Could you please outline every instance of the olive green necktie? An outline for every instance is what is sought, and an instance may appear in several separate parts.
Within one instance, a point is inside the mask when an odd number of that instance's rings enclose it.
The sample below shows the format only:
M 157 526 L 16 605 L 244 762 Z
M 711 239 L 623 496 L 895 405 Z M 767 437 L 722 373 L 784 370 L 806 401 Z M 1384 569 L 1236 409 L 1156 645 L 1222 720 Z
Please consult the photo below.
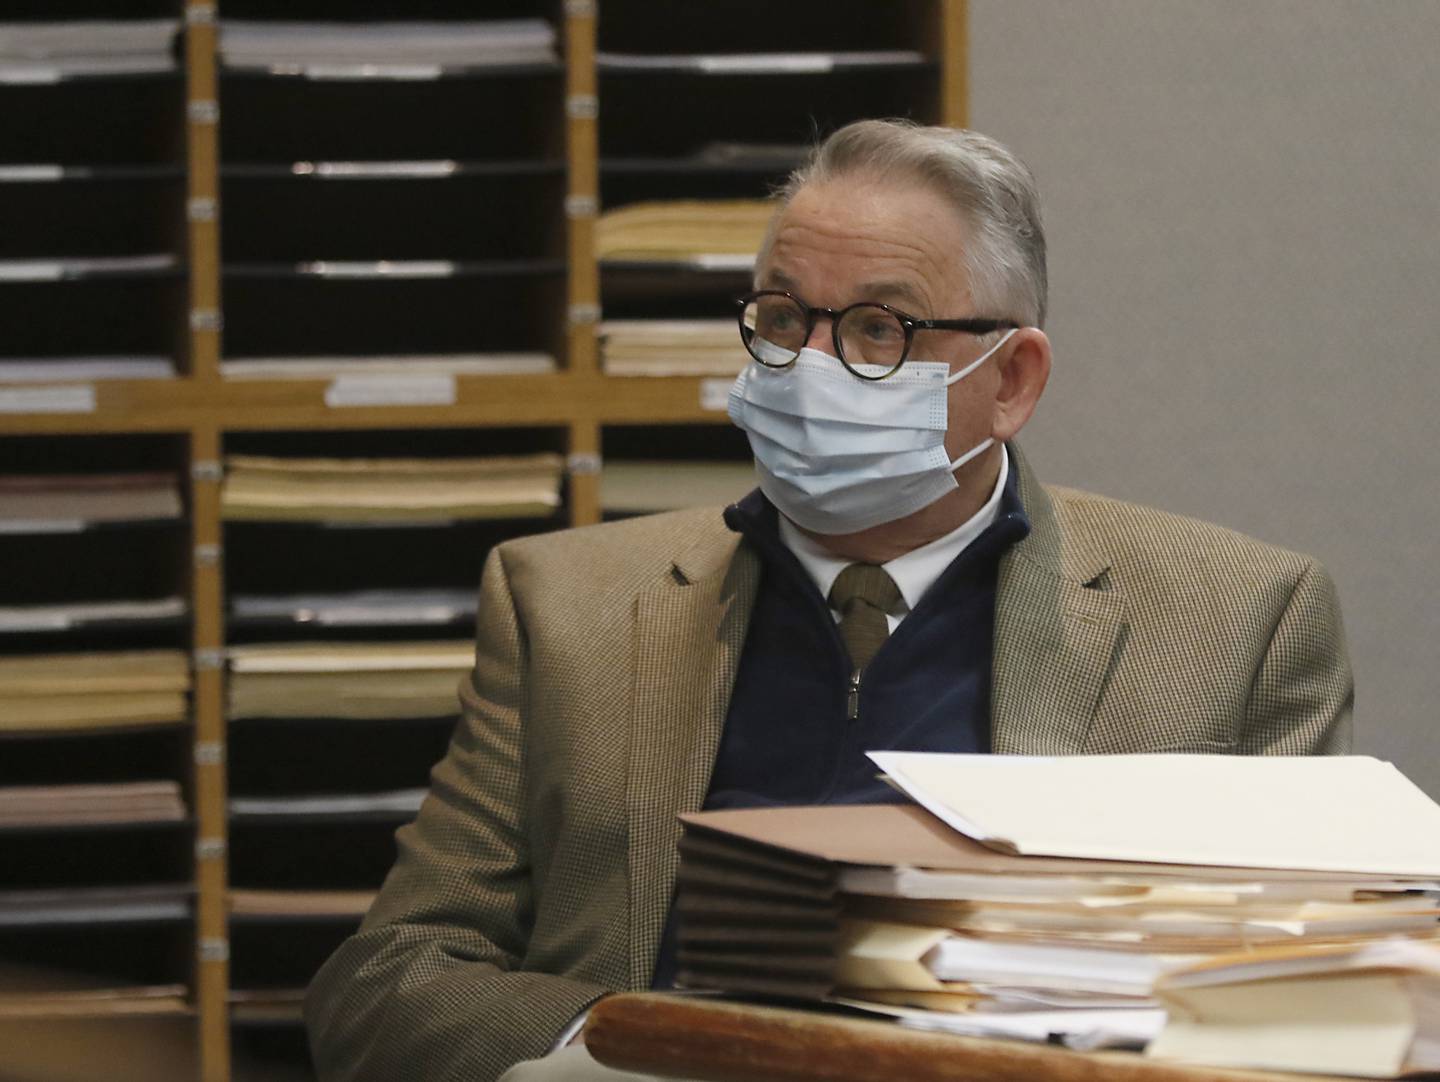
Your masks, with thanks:
M 829 595 L 829 605 L 842 615 L 838 627 L 856 673 L 864 669 L 889 635 L 886 614 L 898 614 L 903 599 L 892 577 L 879 565 L 856 563 L 845 567 L 835 580 Z

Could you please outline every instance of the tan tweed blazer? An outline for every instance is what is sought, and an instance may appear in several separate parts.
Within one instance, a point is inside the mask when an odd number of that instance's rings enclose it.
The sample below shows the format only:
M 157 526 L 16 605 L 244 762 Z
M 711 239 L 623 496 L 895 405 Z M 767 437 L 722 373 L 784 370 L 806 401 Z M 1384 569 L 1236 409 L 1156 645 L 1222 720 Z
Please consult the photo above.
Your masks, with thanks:
M 701 806 L 760 574 L 759 561 L 712 509 L 664 515 L 513 541 L 491 552 L 484 571 L 476 669 L 461 691 L 465 714 L 417 821 L 398 832 L 399 858 L 365 924 L 320 971 L 306 1005 L 316 1059 L 323 1080 L 482 1082 L 519 1060 L 543 1054 L 571 1018 L 606 991 L 647 986 L 676 874 L 676 815 Z M 1000 570 L 993 668 L 992 741 L 997 753 L 1141 752 L 1330 753 L 1348 748 L 1352 684 L 1333 586 L 1323 569 L 1308 559 L 1202 523 L 1081 493 L 1043 489 L 1017 453 L 1021 497 L 1033 532 L 1004 558 Z

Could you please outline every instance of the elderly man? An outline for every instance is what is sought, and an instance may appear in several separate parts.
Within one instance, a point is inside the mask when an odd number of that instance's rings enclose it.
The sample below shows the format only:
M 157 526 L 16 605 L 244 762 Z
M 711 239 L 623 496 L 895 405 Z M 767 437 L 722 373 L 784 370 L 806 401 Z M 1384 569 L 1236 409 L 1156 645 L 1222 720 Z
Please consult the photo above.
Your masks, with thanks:
M 1042 487 L 1013 440 L 1036 409 L 1052 362 L 1045 332 L 1045 246 L 1032 177 L 1007 149 L 976 133 L 867 120 L 834 133 L 785 187 L 757 268 L 756 290 L 740 301 L 740 335 L 754 359 L 731 391 L 730 415 L 749 435 L 761 488 L 730 508 L 670 514 L 509 542 L 492 551 L 484 569 L 476 669 L 461 690 L 465 714 L 417 821 L 399 833 L 399 859 L 368 919 L 319 974 L 308 1005 L 317 1062 L 325 1080 L 490 1079 L 557 1046 L 591 1002 L 611 991 L 667 984 L 674 957 L 667 921 L 677 864 L 677 814 L 701 807 L 890 800 L 862 755 L 868 749 L 1066 753 L 1158 752 L 1327 753 L 1347 748 L 1352 686 L 1332 583 L 1316 562 L 1204 524 L 1090 495 Z M 574 1049 L 514 1072 L 539 1078 L 584 1054 Z

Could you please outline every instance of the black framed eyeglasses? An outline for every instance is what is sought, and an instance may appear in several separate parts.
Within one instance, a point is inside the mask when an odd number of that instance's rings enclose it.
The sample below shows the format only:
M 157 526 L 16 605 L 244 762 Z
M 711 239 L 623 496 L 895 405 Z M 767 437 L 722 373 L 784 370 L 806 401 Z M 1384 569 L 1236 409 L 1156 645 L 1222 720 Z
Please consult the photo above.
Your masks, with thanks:
M 738 298 L 740 338 L 751 356 L 764 366 L 783 369 L 792 365 L 811 336 L 819 316 L 830 318 L 837 356 L 847 370 L 860 379 L 873 381 L 883 379 L 897 371 L 908 357 L 915 333 L 921 330 L 956 330 L 979 336 L 1020 326 L 1015 321 L 989 318 L 920 320 L 883 303 L 861 302 L 839 309 L 809 306 L 785 290 L 759 290 Z

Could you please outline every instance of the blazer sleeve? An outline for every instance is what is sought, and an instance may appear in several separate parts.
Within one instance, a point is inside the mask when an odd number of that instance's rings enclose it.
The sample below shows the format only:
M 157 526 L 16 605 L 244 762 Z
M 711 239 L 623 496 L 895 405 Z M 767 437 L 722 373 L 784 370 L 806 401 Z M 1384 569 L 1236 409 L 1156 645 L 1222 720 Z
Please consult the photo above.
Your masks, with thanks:
M 321 968 L 306 997 L 306 1017 L 316 1067 L 323 1082 L 461 1082 L 495 1079 L 514 1062 L 543 1055 L 575 1016 L 609 989 L 559 976 L 522 970 L 534 905 L 529 848 L 523 817 L 526 767 L 524 745 L 527 668 L 525 642 L 500 553 L 493 549 L 483 571 L 475 669 L 460 687 L 462 716 L 445 758 L 433 770 L 431 791 L 415 822 L 397 832 L 398 859 L 361 928 Z
M 1320 564 L 1307 560 L 1271 636 L 1253 681 L 1237 752 L 1248 754 L 1345 754 L 1350 750 L 1354 686 L 1337 595 L 1332 579 Z

